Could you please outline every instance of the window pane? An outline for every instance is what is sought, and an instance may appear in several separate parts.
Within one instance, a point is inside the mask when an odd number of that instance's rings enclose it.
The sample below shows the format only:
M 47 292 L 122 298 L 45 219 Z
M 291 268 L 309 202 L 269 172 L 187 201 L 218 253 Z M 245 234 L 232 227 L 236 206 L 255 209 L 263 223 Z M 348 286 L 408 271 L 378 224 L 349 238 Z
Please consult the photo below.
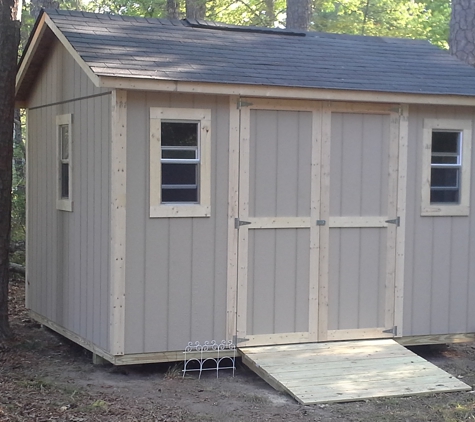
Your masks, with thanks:
M 69 164 L 67 163 L 62 163 L 61 166 L 61 198 L 69 198 Z
M 458 153 L 459 150 L 458 143 L 460 132 L 452 132 L 432 131 L 432 152 L 438 153 Z
M 60 132 L 61 150 L 61 159 L 66 161 L 69 157 L 69 129 L 68 125 L 61 125 L 59 128 Z
M 460 169 L 456 168 L 431 168 L 431 187 L 451 187 L 455 188 L 458 187 L 458 183 L 459 173 Z
M 172 122 L 161 122 L 161 142 L 162 146 L 198 146 L 198 123 Z
M 165 159 L 194 159 L 198 158 L 196 156 L 197 150 L 171 150 L 165 149 L 163 150 L 162 151 L 162 158 Z
M 162 189 L 162 203 L 179 202 L 183 202 L 198 203 L 198 188 L 192 188 L 190 189 Z
M 458 157 L 457 155 L 435 156 L 433 154 L 432 159 L 432 164 L 458 164 Z
M 197 172 L 198 164 L 172 164 L 162 163 L 162 185 L 197 185 Z
M 430 198 L 430 202 L 433 203 L 459 203 L 459 190 L 457 189 L 445 190 L 441 189 L 443 190 L 431 190 Z

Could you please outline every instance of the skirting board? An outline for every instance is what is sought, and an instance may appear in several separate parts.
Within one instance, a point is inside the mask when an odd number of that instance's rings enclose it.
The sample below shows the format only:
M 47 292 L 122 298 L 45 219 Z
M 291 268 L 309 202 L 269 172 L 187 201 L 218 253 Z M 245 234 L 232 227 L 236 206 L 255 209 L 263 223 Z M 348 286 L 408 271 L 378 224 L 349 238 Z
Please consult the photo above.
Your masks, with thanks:
M 81 346 L 111 363 L 118 366 L 125 365 L 172 362 L 183 361 L 183 351 L 174 351 L 143 353 L 129 354 L 118 356 L 113 355 L 89 341 L 46 318 L 30 310 L 29 313 L 32 319 L 49 328 Z M 456 343 L 466 343 L 475 341 L 475 333 L 460 333 L 458 334 L 428 335 L 403 337 L 393 339 L 403 346 L 409 346 Z M 237 355 L 242 356 L 238 348 Z M 193 354 L 186 354 L 191 358 Z M 215 356 L 210 355 L 210 357 L 217 357 Z

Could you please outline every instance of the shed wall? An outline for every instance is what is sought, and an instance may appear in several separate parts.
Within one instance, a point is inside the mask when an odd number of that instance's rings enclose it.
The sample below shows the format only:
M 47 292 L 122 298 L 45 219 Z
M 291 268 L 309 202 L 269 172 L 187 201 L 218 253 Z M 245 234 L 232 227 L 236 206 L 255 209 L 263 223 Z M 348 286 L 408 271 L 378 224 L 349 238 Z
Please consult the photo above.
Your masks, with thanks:
M 94 86 L 83 71 L 60 43 L 56 41 L 40 73 L 28 102 L 28 140 L 27 273 L 27 307 L 44 317 L 104 349 L 108 348 L 109 310 L 109 280 L 110 197 L 109 193 L 110 131 L 110 94 L 84 100 L 70 101 L 57 105 L 50 104 L 104 92 Z M 73 213 L 56 210 L 56 115 L 72 113 L 72 185 Z
M 221 340 L 225 338 L 227 241 L 229 102 L 227 97 L 181 95 L 177 94 L 154 94 L 142 92 L 127 92 L 127 177 L 126 274 L 125 309 L 125 353 L 142 353 L 184 349 L 189 341 Z M 149 218 L 149 163 L 150 107 L 198 108 L 211 109 L 211 216 L 191 218 Z
M 475 249 L 474 239 L 475 233 L 475 148 L 472 147 L 471 207 L 470 216 L 442 217 L 421 217 L 422 147 L 423 119 L 428 118 L 453 119 L 468 119 L 473 121 L 475 116 L 473 108 L 433 106 L 411 106 L 409 114 L 409 132 L 406 234 L 404 302 L 404 323 L 403 336 L 475 332 Z M 471 144 L 475 146 L 475 138 Z

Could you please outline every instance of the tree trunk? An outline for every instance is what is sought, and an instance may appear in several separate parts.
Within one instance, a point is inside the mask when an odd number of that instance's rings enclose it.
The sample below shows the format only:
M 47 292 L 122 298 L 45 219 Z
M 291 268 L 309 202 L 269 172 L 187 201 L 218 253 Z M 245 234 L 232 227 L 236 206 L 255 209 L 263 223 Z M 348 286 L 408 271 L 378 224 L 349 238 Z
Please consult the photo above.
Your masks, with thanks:
M 178 0 L 167 0 L 167 17 L 170 19 L 177 19 L 179 18 L 179 14 L 178 12 L 179 8 L 179 4 Z
M 18 49 L 20 34 L 20 25 L 16 18 L 18 13 L 16 0 L 0 0 L 0 134 L 0 342 L 11 336 L 11 332 L 8 321 L 8 296 L 10 232 L 11 210 L 12 168 L 13 144 L 14 101 L 15 91 L 15 81 Z
M 206 14 L 206 0 L 186 0 L 186 18 L 195 19 L 204 19 Z
M 274 0 L 264 0 L 265 12 L 265 20 L 266 26 L 270 27 L 274 27 L 276 19 L 274 3 Z
M 49 9 L 59 9 L 59 1 L 53 0 L 31 0 L 32 7 L 31 8 L 31 15 L 36 19 L 38 16 L 42 8 Z
M 310 0 L 287 0 L 287 10 L 286 29 L 295 29 L 307 31 L 309 27 L 311 14 L 311 4 Z
M 452 0 L 452 11 L 450 25 L 450 32 L 449 43 L 451 55 L 455 55 L 459 59 L 475 67 L 475 2 L 472 0 Z

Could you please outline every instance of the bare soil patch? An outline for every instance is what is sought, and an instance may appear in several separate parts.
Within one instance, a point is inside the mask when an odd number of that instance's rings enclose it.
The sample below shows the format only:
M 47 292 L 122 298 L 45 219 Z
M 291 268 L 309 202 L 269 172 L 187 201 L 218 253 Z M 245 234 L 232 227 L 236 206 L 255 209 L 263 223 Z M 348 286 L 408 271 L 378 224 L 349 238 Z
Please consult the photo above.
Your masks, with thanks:
M 452 421 L 475 421 L 475 396 L 472 392 L 439 394 L 413 397 L 376 399 L 351 403 L 305 406 L 299 405 L 291 398 L 274 390 L 240 363 L 234 377 L 224 370 L 217 380 L 210 371 L 199 380 L 194 375 L 181 378 L 181 365 L 158 364 L 126 367 L 94 366 L 90 353 L 31 320 L 24 309 L 24 283 L 15 279 L 11 284 L 11 323 L 16 337 L 0 349 L 0 421 L 167 421 L 172 422 L 191 421 L 241 422 L 262 421 L 379 421 Z M 475 344 L 460 344 L 455 345 L 417 348 L 416 352 L 471 386 L 475 384 Z

